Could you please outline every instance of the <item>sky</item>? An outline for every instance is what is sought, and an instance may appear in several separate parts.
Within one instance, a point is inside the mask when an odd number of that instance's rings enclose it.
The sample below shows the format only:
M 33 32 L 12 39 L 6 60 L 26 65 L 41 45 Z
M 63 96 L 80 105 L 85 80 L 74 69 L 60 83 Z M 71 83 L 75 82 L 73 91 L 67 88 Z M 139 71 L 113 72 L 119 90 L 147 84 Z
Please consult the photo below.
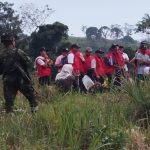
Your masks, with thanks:
M 53 23 L 56 21 L 63 23 L 69 27 L 69 35 L 78 36 L 84 36 L 84 34 L 81 29 L 83 24 L 84 25 L 88 27 L 89 27 L 93 26 L 98 28 L 104 25 L 109 26 L 113 24 L 117 24 L 122 25 L 125 23 L 132 24 L 130 25 L 135 25 L 137 22 L 141 20 L 145 13 L 149 13 L 150 15 L 150 0 L 24 0 L 26 1 L 20 0 L 0 0 L 0 1 L 4 2 L 6 1 L 12 3 L 14 3 L 14 8 L 18 10 L 20 6 L 26 3 L 32 3 L 36 5 L 34 6 L 40 7 L 46 5 L 47 3 L 51 9 L 55 10 L 55 11 L 47 21 L 46 23 Z

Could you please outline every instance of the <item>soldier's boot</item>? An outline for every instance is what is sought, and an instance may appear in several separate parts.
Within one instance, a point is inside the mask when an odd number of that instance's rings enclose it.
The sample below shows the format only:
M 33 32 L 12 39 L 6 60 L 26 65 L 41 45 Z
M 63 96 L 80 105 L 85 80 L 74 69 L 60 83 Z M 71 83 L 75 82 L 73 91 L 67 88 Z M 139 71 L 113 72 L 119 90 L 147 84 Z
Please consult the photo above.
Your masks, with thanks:
M 13 107 L 11 106 L 7 106 L 5 107 L 6 113 L 12 113 L 13 111 Z
M 6 113 L 12 113 L 13 111 L 13 100 L 11 99 L 6 99 L 5 104 L 5 109 Z
M 36 112 L 38 109 L 38 104 L 35 97 L 31 98 L 30 97 L 29 102 L 31 110 L 32 113 Z
M 38 106 L 34 106 L 36 107 L 31 107 L 31 113 L 34 113 L 38 111 Z

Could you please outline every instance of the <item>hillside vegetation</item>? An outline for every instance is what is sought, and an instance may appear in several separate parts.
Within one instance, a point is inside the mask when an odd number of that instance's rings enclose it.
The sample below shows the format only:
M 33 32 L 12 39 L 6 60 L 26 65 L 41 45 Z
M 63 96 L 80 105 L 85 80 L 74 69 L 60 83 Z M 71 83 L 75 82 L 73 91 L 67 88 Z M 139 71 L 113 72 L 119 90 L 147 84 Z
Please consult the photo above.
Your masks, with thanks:
M 82 50 L 83 50 L 87 47 L 92 47 L 94 51 L 98 49 L 100 49 L 104 51 L 108 51 L 108 50 L 112 44 L 112 43 L 116 43 L 122 45 L 126 48 L 132 48 L 134 50 L 139 46 L 138 42 L 133 40 L 132 42 L 132 40 L 130 41 L 122 39 L 118 40 L 114 41 L 116 40 L 110 40 L 106 39 L 106 40 L 102 38 L 98 40 L 95 39 L 91 40 L 93 39 L 88 39 L 84 37 L 76 37 L 70 36 L 69 39 L 70 42 L 73 43 L 78 43 L 80 45 L 81 49 Z

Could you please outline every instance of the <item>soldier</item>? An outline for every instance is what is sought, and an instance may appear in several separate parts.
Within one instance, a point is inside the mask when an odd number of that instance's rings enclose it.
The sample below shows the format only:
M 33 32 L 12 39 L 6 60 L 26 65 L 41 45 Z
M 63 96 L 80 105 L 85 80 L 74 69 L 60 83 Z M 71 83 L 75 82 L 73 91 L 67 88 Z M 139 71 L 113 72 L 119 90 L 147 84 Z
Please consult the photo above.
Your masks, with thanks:
M 35 112 L 37 109 L 37 103 L 34 90 L 31 83 L 30 77 L 27 70 L 28 66 L 31 62 L 28 56 L 21 50 L 16 48 L 15 45 L 16 36 L 14 34 L 10 33 L 7 33 L 1 36 L 1 42 L 4 44 L 5 48 L 6 49 L 1 50 L 0 53 L 0 68 L 1 72 L 0 72 L 3 76 L 3 87 L 5 102 L 5 107 L 6 113 L 14 112 L 13 111 L 14 100 L 15 98 L 18 90 L 19 91 L 28 99 L 31 108 L 31 112 Z

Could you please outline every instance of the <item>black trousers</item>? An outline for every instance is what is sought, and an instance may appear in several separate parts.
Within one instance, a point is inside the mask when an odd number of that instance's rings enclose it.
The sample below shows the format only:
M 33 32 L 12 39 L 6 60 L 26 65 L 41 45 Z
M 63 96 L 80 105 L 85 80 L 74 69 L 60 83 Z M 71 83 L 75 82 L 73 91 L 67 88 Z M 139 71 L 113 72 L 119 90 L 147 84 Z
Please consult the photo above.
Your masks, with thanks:
M 73 89 L 78 92 L 82 92 L 80 93 L 85 92 L 86 92 L 86 90 L 83 84 L 82 79 L 84 76 L 84 75 L 82 72 L 79 76 L 75 76 L 75 79 L 73 83 Z
M 45 77 L 40 77 L 39 79 L 39 83 L 41 86 L 46 85 L 50 85 L 50 76 L 43 76 Z

